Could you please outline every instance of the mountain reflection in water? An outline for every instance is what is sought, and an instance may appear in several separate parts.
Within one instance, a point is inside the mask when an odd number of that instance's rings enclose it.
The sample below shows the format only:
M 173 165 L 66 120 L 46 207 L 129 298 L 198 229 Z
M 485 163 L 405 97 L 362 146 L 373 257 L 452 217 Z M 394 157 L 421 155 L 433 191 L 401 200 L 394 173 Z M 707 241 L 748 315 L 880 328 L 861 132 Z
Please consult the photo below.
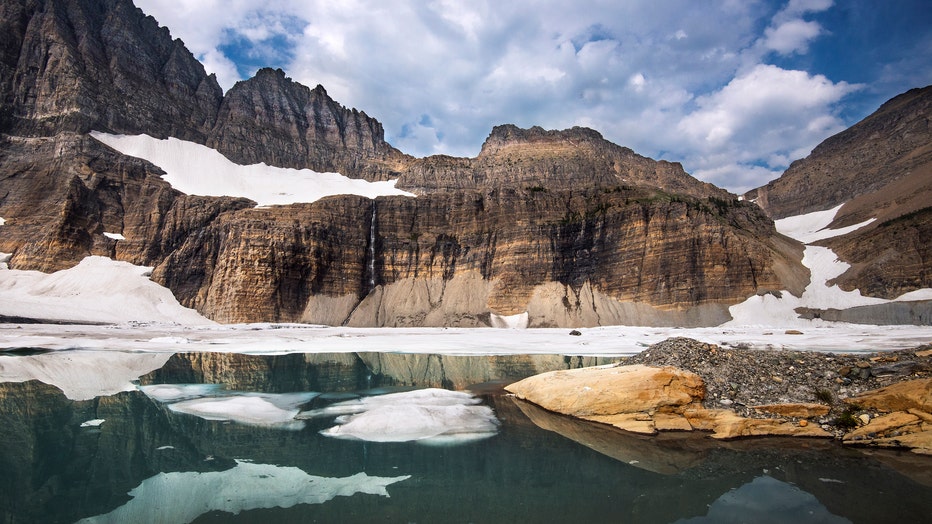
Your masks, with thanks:
M 646 437 L 556 415 L 502 394 L 501 385 L 542 371 L 608 363 L 609 359 L 554 356 L 452 356 L 384 353 L 300 354 L 270 356 L 212 353 L 175 354 L 154 371 L 144 371 L 135 390 L 113 393 L 114 383 L 95 376 L 109 371 L 82 366 L 82 377 L 65 377 L 67 353 L 39 355 L 0 356 L 0 522 L 110 522 L 145 519 L 176 522 L 373 522 L 583 522 L 857 522 L 922 521 L 932 514 L 932 459 L 901 453 L 867 453 L 821 440 L 758 439 L 722 443 L 699 435 L 678 433 Z M 369 404 L 388 409 L 363 426 L 387 432 L 370 439 L 336 439 L 325 435 L 360 415 Z M 423 447 L 415 442 L 460 426 L 470 411 L 483 431 L 480 439 L 440 439 L 442 443 Z M 53 384 L 71 385 L 84 379 L 83 396 L 98 383 L 107 390 L 90 399 L 72 400 Z M 39 376 L 17 371 L 17 361 L 44 371 Z M 435 393 L 425 388 L 468 390 L 471 394 Z M 453 406 L 452 410 L 421 409 L 425 404 Z M 133 368 L 123 353 L 121 370 Z

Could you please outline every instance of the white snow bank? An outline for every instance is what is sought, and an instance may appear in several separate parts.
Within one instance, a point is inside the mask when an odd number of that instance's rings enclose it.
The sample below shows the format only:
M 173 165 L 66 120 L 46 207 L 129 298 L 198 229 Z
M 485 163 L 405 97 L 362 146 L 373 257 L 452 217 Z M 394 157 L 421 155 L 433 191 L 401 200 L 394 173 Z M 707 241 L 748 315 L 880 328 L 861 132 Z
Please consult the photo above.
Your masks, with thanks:
M 387 486 L 408 479 L 409 475 L 394 477 L 376 477 L 361 473 L 341 478 L 312 476 L 297 468 L 237 461 L 236 467 L 220 472 L 183 472 L 161 473 L 147 479 L 128 493 L 133 499 L 109 513 L 81 520 L 81 523 L 161 522 L 188 523 L 209 512 L 220 511 L 236 515 L 243 511 L 264 508 L 289 508 L 298 504 L 321 504 L 339 496 L 351 496 L 359 493 L 389 497 Z
M 490 355 L 541 354 L 595 356 L 619 356 L 636 354 L 648 346 L 671 337 L 690 337 L 704 342 L 725 345 L 739 345 L 762 349 L 780 349 L 846 352 L 895 350 L 914 347 L 932 341 L 932 326 L 895 325 L 883 326 L 823 322 L 802 326 L 806 335 L 786 335 L 780 324 L 776 328 L 750 324 L 684 329 L 672 327 L 615 326 L 596 328 L 578 328 L 582 336 L 569 336 L 569 328 L 539 328 L 524 330 L 501 330 L 490 328 L 367 328 L 327 327 L 293 324 L 258 324 L 173 327 L 131 324 L 108 326 L 83 326 L 24 324 L 0 324 L 0 349 L 33 348 L 56 350 L 80 349 L 79 355 L 95 349 L 98 354 L 109 352 L 156 352 L 166 359 L 180 348 L 177 344 L 157 342 L 170 329 L 183 334 L 190 342 L 183 346 L 184 352 L 212 352 L 272 355 L 295 353 L 327 353 L 376 352 L 457 355 Z M 0 361 L 11 370 L 27 357 L 4 358 L 0 354 Z M 40 355 L 47 359 L 66 358 L 76 351 Z M 773 299 L 769 296 L 751 299 Z
M 775 225 L 778 232 L 807 244 L 820 240 L 846 234 L 861 228 L 873 222 L 876 218 L 872 218 L 858 224 L 838 229 L 825 229 L 835 218 L 844 203 L 831 209 L 776 220 Z
M 84 422 L 80 424 L 80 427 L 98 427 L 102 425 L 105 421 L 105 419 L 93 419 Z
M 206 146 L 173 138 L 161 140 L 145 135 L 113 135 L 92 131 L 91 136 L 124 154 L 146 160 L 165 171 L 163 178 L 179 191 L 192 195 L 245 197 L 257 202 L 259 206 L 278 205 L 313 202 L 327 196 L 343 194 L 350 194 L 373 198 L 379 196 L 398 195 L 412 197 L 416 195 L 395 188 L 396 181 L 369 182 L 361 179 L 351 179 L 337 173 L 320 173 L 307 169 L 289 169 L 268 166 L 264 163 L 245 166 L 233 163 L 219 152 Z
M 0 356 L 0 382 L 21 382 L 36 380 L 57 387 L 63 391 L 67 398 L 74 400 L 88 400 L 100 396 L 113 394 L 136 389 L 131 382 L 148 373 L 163 367 L 170 357 L 172 353 L 128 353 L 120 351 L 67 351 L 27 356 Z
M 337 425 L 320 432 L 327 436 L 379 442 L 400 442 L 415 441 L 428 444 L 458 443 L 491 437 L 497 434 L 499 423 L 490 407 L 479 404 L 480 400 L 468 393 L 431 388 L 420 390 L 369 397 L 335 404 L 324 409 L 303 413 L 301 417 L 310 418 L 338 413 L 355 413 L 351 415 L 342 415 L 335 420 Z
M 181 306 L 169 290 L 148 279 L 152 268 L 134 265 L 97 256 L 84 258 L 76 267 L 49 274 L 33 271 L 0 269 L 0 293 L 4 297 L 0 304 L 0 315 L 17 316 L 49 320 L 77 322 L 159 322 L 195 325 L 214 324 L 195 311 Z
M 529 317 L 527 311 L 519 314 L 507 316 L 504 316 L 492 313 L 490 316 L 492 327 L 508 329 L 524 329 L 528 328 L 529 322 Z
M 121 234 L 118 233 L 104 232 L 103 235 L 108 238 L 115 240 L 125 240 L 125 236 Z
M 0 270 L 8 270 L 8 264 L 11 258 L 12 258 L 12 254 L 0 252 Z
M 1 226 L 5 225 L 5 221 L 6 222 L 4 218 L 0 217 L 0 226 Z

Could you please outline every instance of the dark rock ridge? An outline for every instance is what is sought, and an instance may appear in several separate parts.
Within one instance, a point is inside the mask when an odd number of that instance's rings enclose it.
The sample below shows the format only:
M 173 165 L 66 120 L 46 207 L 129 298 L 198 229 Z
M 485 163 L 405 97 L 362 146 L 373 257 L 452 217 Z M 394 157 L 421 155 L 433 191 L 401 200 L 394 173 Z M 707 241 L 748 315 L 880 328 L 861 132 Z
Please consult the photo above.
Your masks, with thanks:
M 890 183 L 906 177 L 919 176 L 928 179 L 932 172 L 932 86 L 910 90 L 886 102 L 876 111 L 850 128 L 827 139 L 817 146 L 808 157 L 794 162 L 781 177 L 747 193 L 745 198 L 754 199 L 771 217 L 780 218 L 829 209 L 859 196 L 877 192 Z
M 282 70 L 260 69 L 252 79 L 237 83 L 225 96 L 207 144 L 239 164 L 265 163 L 281 167 L 302 168 L 308 167 L 320 171 L 335 171 L 348 175 L 380 180 L 396 177 L 399 169 L 410 159 L 384 141 L 384 130 L 379 122 L 354 109 L 347 109 L 331 99 L 321 85 L 312 90 L 287 78 Z
M 547 190 L 599 186 L 649 186 L 672 193 L 701 197 L 732 198 L 728 192 L 689 176 L 678 163 L 651 160 L 606 140 L 595 130 L 578 127 L 561 131 L 545 130 L 539 127 L 524 129 L 511 125 L 502 125 L 494 128 L 482 147 L 480 154 L 474 159 L 434 156 L 415 161 L 404 171 L 398 186 L 420 193 L 430 191 L 468 189 L 503 186 Z
M 932 287 L 932 249 L 928 240 L 932 235 L 932 132 L 932 86 L 911 90 L 888 101 L 875 112 L 847 130 L 825 140 L 807 158 L 794 162 L 780 178 L 746 194 L 745 198 L 754 199 L 771 216 L 778 218 L 828 209 L 844 203 L 831 227 L 843 227 L 874 218 L 874 222 L 850 234 L 825 240 L 817 243 L 831 248 L 852 267 L 835 281 L 845 290 L 859 289 L 866 295 L 892 299 L 906 292 Z
M 733 195 L 692 178 L 677 164 L 655 161 L 604 140 L 596 131 L 580 128 L 558 131 L 500 126 L 493 130 L 477 159 L 434 157 L 416 160 L 385 144 L 381 124 L 361 112 L 340 107 L 321 87 L 309 89 L 288 79 L 282 71 L 266 69 L 223 94 L 180 42 L 125 0 L 88 3 L 71 0 L 22 1 L 3 4 L 3 94 L 0 153 L 0 251 L 13 254 L 11 268 L 50 271 L 69 267 L 91 253 L 155 267 L 152 279 L 169 287 L 182 303 L 224 322 L 291 320 L 348 325 L 485 325 L 493 315 L 528 312 L 530 325 L 573 326 L 615 324 L 710 325 L 727 320 L 727 306 L 756 293 L 787 289 L 799 293 L 809 277 L 799 262 L 799 246 L 776 234 L 771 221 L 756 207 L 738 202 Z M 374 179 L 400 176 L 399 185 L 420 194 L 417 198 L 332 197 L 315 203 L 256 209 L 250 200 L 182 195 L 161 179 L 158 167 L 117 153 L 85 134 L 92 129 L 117 133 L 172 136 L 210 145 L 238 161 L 311 168 Z M 125 240 L 113 241 L 104 232 L 124 234 Z

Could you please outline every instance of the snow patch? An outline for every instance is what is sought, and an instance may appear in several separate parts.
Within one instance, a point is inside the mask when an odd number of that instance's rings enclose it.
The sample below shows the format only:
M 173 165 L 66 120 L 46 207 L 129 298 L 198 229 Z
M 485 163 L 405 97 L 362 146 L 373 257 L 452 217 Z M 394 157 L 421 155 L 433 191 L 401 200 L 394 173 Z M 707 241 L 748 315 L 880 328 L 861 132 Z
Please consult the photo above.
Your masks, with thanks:
M 12 254 L 0 252 L 0 270 L 5 270 L 9 269 L 8 265 L 12 257 Z
M 379 442 L 402 442 L 415 441 L 426 444 L 453 444 L 488 438 L 497 434 L 499 423 L 490 407 L 479 404 L 481 400 L 468 393 L 429 388 L 420 390 L 369 397 L 335 404 L 323 409 L 302 413 L 299 418 L 313 418 L 345 412 L 335 420 L 337 425 L 321 432 L 324 436 Z
M 6 220 L 4 218 L 0 217 L 0 226 L 6 225 L 5 224 Z
M 528 328 L 529 322 L 529 317 L 527 312 L 516 314 L 517 315 L 504 316 L 492 313 L 490 316 L 492 327 L 508 329 L 524 329 Z
M 282 205 L 313 202 L 330 195 L 350 194 L 373 198 L 380 196 L 398 195 L 412 197 L 417 195 L 394 188 L 397 180 L 373 182 L 349 178 L 337 173 L 320 173 L 307 169 L 294 169 L 274 167 L 262 163 L 245 166 L 234 163 L 214 149 L 198 144 L 173 138 L 162 140 L 146 135 L 114 135 L 93 131 L 90 136 L 126 155 L 144 159 L 159 167 L 166 173 L 162 178 L 178 190 L 190 195 L 244 197 L 256 202 L 259 206 Z
M 98 256 L 91 256 L 83 259 L 77 266 L 50 274 L 35 271 L 13 270 L 0 271 L 0 292 L 3 296 L 0 306 L 0 315 L 17 316 L 48 320 L 78 322 L 154 322 L 201 325 L 214 323 L 193 310 L 180 305 L 169 290 L 149 280 L 152 267 L 139 266 Z
M 80 427 L 98 427 L 102 425 L 105 421 L 105 419 L 93 419 L 84 422 L 80 424 Z
M 103 235 L 108 238 L 115 240 L 125 240 L 125 236 L 121 234 L 118 233 L 104 232 Z
M 358 493 L 389 497 L 387 486 L 409 479 L 409 475 L 393 477 L 378 477 L 360 473 L 347 477 L 338 478 L 311 476 L 298 468 L 263 464 L 255 464 L 238 460 L 234 468 L 218 472 L 183 472 L 161 473 L 147 479 L 128 493 L 133 499 L 109 513 L 84 519 L 80 523 L 150 522 L 156 517 L 159 522 L 188 523 L 209 512 L 220 511 L 236 515 L 247 510 L 267 508 L 289 508 L 298 504 L 321 504 L 339 496 L 352 496 Z
M 150 398 L 163 403 L 178 402 L 178 401 L 205 397 L 219 394 L 223 388 L 223 384 L 160 384 L 154 385 L 138 386 L 138 389 Z

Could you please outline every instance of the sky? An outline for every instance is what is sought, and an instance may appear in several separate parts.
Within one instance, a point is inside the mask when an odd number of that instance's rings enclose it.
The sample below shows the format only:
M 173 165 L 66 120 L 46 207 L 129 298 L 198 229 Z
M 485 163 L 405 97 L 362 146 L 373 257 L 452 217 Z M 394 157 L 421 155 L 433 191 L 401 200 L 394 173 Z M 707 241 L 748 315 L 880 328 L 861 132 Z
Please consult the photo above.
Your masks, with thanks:
M 312 88 L 320 83 L 338 103 L 364 111 L 382 122 L 389 143 L 418 157 L 436 154 L 475 157 L 493 126 L 506 123 L 560 130 L 577 125 L 595 128 L 607 139 L 649 157 L 680 162 L 692 175 L 738 193 L 778 177 L 793 160 L 806 156 L 816 144 L 872 113 L 882 102 L 909 89 L 932 84 L 932 13 L 927 0 L 707 0 L 581 0 L 576 2 L 456 0 L 135 0 L 135 4 L 169 28 L 217 78 L 224 90 L 263 67 L 281 68 L 293 79 Z

